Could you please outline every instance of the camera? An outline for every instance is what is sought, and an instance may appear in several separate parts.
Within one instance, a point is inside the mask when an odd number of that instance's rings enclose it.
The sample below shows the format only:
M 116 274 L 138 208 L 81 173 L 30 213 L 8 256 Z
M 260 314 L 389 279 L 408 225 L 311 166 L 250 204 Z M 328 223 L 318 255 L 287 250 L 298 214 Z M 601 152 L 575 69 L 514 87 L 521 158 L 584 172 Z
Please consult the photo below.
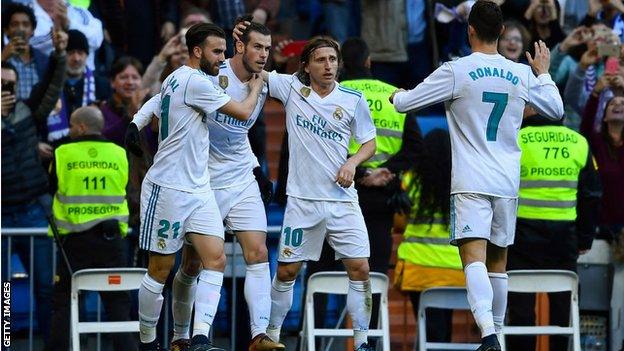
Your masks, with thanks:
M 2 92 L 7 91 L 11 93 L 13 96 L 15 93 L 15 82 L 11 81 L 6 81 L 2 82 L 1 90 Z

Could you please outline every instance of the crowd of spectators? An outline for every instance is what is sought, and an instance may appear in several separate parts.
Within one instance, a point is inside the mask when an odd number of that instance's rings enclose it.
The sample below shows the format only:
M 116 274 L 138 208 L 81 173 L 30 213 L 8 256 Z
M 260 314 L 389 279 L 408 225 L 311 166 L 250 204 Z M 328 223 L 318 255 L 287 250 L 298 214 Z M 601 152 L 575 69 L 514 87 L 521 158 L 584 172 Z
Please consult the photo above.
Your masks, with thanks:
M 288 63 L 296 53 L 283 50 L 293 40 L 305 40 L 317 35 L 327 35 L 342 43 L 349 37 L 362 37 L 370 48 L 370 71 L 373 77 L 398 87 L 410 89 L 425 78 L 441 61 L 467 54 L 466 18 L 472 1 L 439 1 L 448 7 L 457 9 L 455 18 L 441 22 L 436 1 L 414 0 L 365 1 L 355 0 L 237 0 L 155 0 L 22 0 L 6 1 L 2 0 L 2 227 L 45 225 L 45 212 L 33 207 L 45 193 L 47 181 L 43 175 L 57 147 L 66 141 L 69 131 L 69 115 L 80 106 L 98 106 L 104 117 L 103 136 L 123 147 L 123 134 L 133 115 L 143 103 L 158 91 L 164 78 L 187 61 L 188 55 L 184 40 L 185 30 L 195 23 L 214 22 L 230 32 L 237 17 L 247 13 L 253 14 L 254 20 L 268 25 L 273 32 L 273 50 L 268 69 L 292 70 Z M 581 132 L 588 140 L 604 189 L 598 235 L 613 242 L 623 240 L 624 212 L 624 48 L 624 5 L 622 0 L 498 0 L 506 17 L 505 28 L 499 41 L 499 53 L 515 62 L 526 62 L 525 51 L 533 51 L 533 42 L 542 39 L 552 51 L 550 72 L 562 95 L 566 110 L 564 125 Z M 143 158 L 128 154 L 130 165 L 128 195 L 131 228 L 138 228 L 139 194 L 142 180 L 156 151 L 158 127 L 155 123 L 142 131 Z M 35 270 L 43 277 L 38 297 L 39 311 L 49 308 L 45 268 Z M 265 132 L 251 132 L 255 151 L 264 154 Z M 37 255 L 33 262 L 45 264 L 46 252 Z M 5 81 L 5 69 L 15 73 Z M 128 243 L 136 242 L 136 236 L 128 236 Z

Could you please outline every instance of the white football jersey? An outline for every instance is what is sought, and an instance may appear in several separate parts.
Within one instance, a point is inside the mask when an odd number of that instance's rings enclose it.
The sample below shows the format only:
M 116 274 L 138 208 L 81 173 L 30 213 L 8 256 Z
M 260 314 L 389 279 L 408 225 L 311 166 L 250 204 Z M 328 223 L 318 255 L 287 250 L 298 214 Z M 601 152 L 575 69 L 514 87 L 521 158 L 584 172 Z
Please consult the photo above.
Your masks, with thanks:
M 341 187 L 335 181 L 338 171 L 347 160 L 349 140 L 352 136 L 358 143 L 362 144 L 375 138 L 376 132 L 365 97 L 360 92 L 335 84 L 333 91 L 322 99 L 311 88 L 302 84 L 296 76 L 270 72 L 268 78 L 270 95 L 283 103 L 286 111 L 286 123 L 289 139 L 289 168 L 287 186 L 287 195 L 303 199 L 333 201 L 357 202 L 357 193 L 353 185 L 348 188 Z
M 146 118 L 153 113 L 159 118 L 159 141 L 157 153 L 154 158 L 154 162 L 146 174 L 146 178 L 160 186 L 188 192 L 203 192 L 210 191 L 210 178 L 208 166 L 209 149 L 210 143 L 209 137 L 208 120 L 214 117 L 215 111 L 230 101 L 230 97 L 214 86 L 208 75 L 201 71 L 187 66 L 182 66 L 169 75 L 165 80 L 159 93 L 142 106 L 135 116 L 133 120 L 140 128 L 147 125 Z
M 259 96 L 257 104 L 248 121 L 241 121 L 223 113 L 217 112 L 208 118 L 208 126 L 210 133 L 210 143 L 209 168 L 211 180 L 211 189 L 225 188 L 250 182 L 255 180 L 252 171 L 259 164 L 252 151 L 248 136 L 249 129 L 253 126 L 262 110 L 267 94 L 266 85 Z M 218 76 L 209 76 L 217 89 L 221 88 L 227 95 L 231 96 L 233 100 L 241 102 L 250 94 L 248 84 L 240 81 L 232 70 L 228 59 L 220 68 Z
M 561 119 L 563 115 L 563 104 L 557 88 L 548 73 L 536 77 L 529 66 L 513 62 L 498 54 L 474 53 L 454 61 L 445 63 L 420 84 L 410 91 L 397 93 L 394 98 L 394 104 L 397 111 L 404 112 L 421 108 L 444 101 L 451 139 L 452 155 L 452 168 L 451 193 L 478 193 L 502 197 L 517 197 L 520 173 L 519 164 L 521 153 L 517 139 L 523 116 L 524 106 L 528 104 L 535 108 L 541 115 L 554 119 Z

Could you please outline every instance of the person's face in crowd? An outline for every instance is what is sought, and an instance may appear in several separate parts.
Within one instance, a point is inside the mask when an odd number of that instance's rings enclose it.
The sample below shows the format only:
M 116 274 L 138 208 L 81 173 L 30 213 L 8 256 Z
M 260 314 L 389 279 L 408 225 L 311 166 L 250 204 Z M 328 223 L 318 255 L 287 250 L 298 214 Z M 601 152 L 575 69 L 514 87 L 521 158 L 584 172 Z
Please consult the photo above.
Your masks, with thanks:
M 206 74 L 214 76 L 218 75 L 219 67 L 225 60 L 226 42 L 224 38 L 213 36 L 209 36 L 205 39 L 203 47 L 195 47 L 193 53 L 200 60 L 199 65 L 201 70 Z
M 518 28 L 508 28 L 503 34 L 500 38 L 498 44 L 498 49 L 501 55 L 502 55 L 506 58 L 515 62 L 518 62 L 523 50 L 523 45 L 522 34 Z
M 305 72 L 309 74 L 311 83 L 325 87 L 329 86 L 335 82 L 339 62 L 337 54 L 335 49 L 331 47 L 321 47 L 316 49 L 310 54 L 310 58 L 305 68 Z
M 546 1 L 548 2 L 543 2 L 538 6 L 533 15 L 533 20 L 539 25 L 544 25 L 548 24 L 551 20 L 556 20 L 556 8 L 554 4 L 551 0 Z
M 197 13 L 193 13 L 188 15 L 183 18 L 180 24 L 180 28 L 189 28 L 194 25 L 200 23 L 210 23 L 210 21 L 205 15 Z
M 249 33 L 249 42 L 245 45 L 242 43 L 237 43 L 237 45 L 244 45 L 242 61 L 245 68 L 248 72 L 255 73 L 259 73 L 263 70 L 268 58 L 271 46 L 271 36 L 262 34 L 254 31 L 254 32 Z
M 16 13 L 11 16 L 8 26 L 6 35 L 10 38 L 17 34 L 23 37 L 23 39 L 27 40 L 31 38 L 33 34 L 34 29 L 32 24 L 28 15 L 24 13 Z
M 123 99 L 131 99 L 141 84 L 141 76 L 136 67 L 132 65 L 128 65 L 125 69 L 117 74 L 112 80 L 111 85 L 115 93 L 116 94 Z
M 71 50 L 67 52 L 67 72 L 70 77 L 76 77 L 81 76 L 85 72 L 86 62 L 88 55 L 85 51 L 81 50 Z
M 620 96 L 613 98 L 609 103 L 605 110 L 605 116 L 603 120 L 605 123 L 614 122 L 624 123 L 624 97 Z

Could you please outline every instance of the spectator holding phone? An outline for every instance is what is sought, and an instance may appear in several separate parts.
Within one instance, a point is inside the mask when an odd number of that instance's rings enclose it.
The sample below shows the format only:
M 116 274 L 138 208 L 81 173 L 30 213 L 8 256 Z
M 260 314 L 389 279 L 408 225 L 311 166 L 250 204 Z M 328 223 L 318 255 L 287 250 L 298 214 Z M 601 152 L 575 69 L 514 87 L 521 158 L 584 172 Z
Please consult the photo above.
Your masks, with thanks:
M 581 132 L 588 140 L 596 160 L 604 191 L 602 199 L 600 224 L 602 236 L 611 239 L 624 227 L 624 207 L 622 203 L 624 196 L 624 140 L 624 72 L 620 71 L 615 74 L 604 74 L 597 82 L 587 102 L 581 125 Z M 615 95 L 607 101 L 603 113 L 599 112 L 600 97 L 608 91 Z
M 16 69 L 18 76 L 18 81 L 16 95 L 16 100 L 26 100 L 30 95 L 32 88 L 44 75 L 48 66 L 48 55 L 39 50 L 33 48 L 29 43 L 30 38 L 32 37 L 37 23 L 33 10 L 29 7 L 18 3 L 11 3 L 7 5 L 2 14 L 2 29 L 9 39 L 8 43 L 3 49 L 1 55 L 2 61 L 6 61 L 12 64 Z
M 524 19 L 528 22 L 529 29 L 532 36 L 532 41 L 536 41 L 541 40 L 545 42 L 546 46 L 550 49 L 563 40 L 565 36 L 559 24 L 560 8 L 558 2 L 554 0 L 532 0 L 524 15 Z
M 605 23 L 617 33 L 619 34 L 620 40 L 624 40 L 624 19 L 622 15 L 624 12 L 624 3 L 620 0 L 589 0 L 589 10 L 587 15 L 585 21 L 600 21 Z
M 39 141 L 35 121 L 45 119 L 59 97 L 65 75 L 65 51 L 67 44 L 67 35 L 63 32 L 55 32 L 53 39 L 56 49 L 53 59 L 57 62 L 55 68 L 42 77 L 41 84 L 43 88 L 40 94 L 34 91 L 28 100 L 16 100 L 16 93 L 19 89 L 19 75 L 16 68 L 11 63 L 3 61 L 1 72 L 2 79 L 1 100 L 2 129 L 1 133 L 2 147 L 2 190 L 1 203 L 3 228 L 34 227 L 43 227 L 47 225 L 46 214 L 49 210 L 51 201 L 48 191 L 48 177 L 40 161 Z M 13 239 L 11 249 L 19 255 L 23 262 L 33 262 L 35 267 L 30 267 L 33 273 L 35 298 L 37 305 L 36 317 L 39 329 L 45 342 L 49 333 L 52 289 L 52 248 L 50 239 L 46 237 L 38 237 L 31 241 L 26 237 Z M 7 257 L 2 255 L 2 281 L 9 280 Z M 2 239 L 2 248 L 6 253 L 8 242 Z M 33 257 L 29 258 L 31 245 L 33 245 Z

